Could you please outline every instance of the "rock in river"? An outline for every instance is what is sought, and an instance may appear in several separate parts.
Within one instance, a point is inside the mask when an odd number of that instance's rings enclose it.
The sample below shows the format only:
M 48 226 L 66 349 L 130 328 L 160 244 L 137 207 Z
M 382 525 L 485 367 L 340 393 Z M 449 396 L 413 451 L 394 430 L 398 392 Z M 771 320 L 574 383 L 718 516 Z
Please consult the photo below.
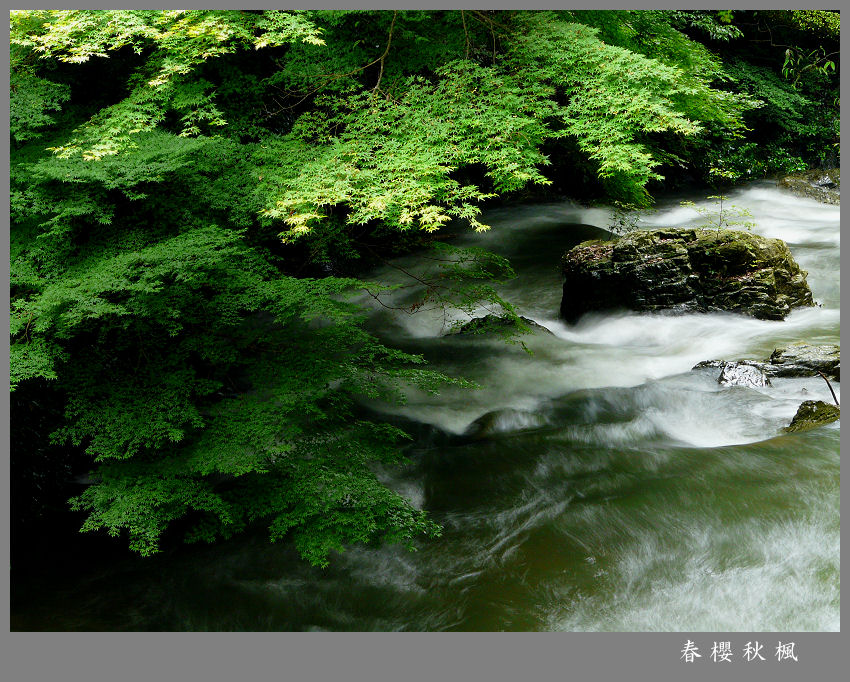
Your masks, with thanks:
M 514 322 L 511 318 L 503 317 L 494 314 L 490 314 L 483 317 L 477 317 L 470 320 L 456 329 L 449 332 L 450 335 L 466 335 L 505 331 L 505 330 L 516 329 Z M 545 327 L 526 317 L 519 316 L 519 320 L 532 330 L 527 333 L 542 332 L 552 335 L 551 331 Z
M 840 419 L 840 407 L 836 405 L 831 404 L 821 401 L 804 401 L 793 418 L 789 426 L 783 430 L 790 432 L 803 431 L 830 423 Z
M 833 344 L 814 345 L 805 343 L 797 343 L 775 349 L 768 359 L 763 361 L 745 360 L 735 361 L 711 360 L 698 363 L 693 369 L 708 368 L 717 368 L 723 370 L 727 367 L 747 366 L 763 373 L 768 377 L 815 377 L 821 373 L 829 379 L 840 381 L 840 346 Z
M 467 427 L 463 437 L 475 439 L 487 438 L 504 433 L 516 432 L 528 429 L 539 428 L 546 425 L 547 421 L 544 415 L 536 412 L 507 408 L 502 408 L 486 413 L 475 420 Z
M 805 274 L 793 258 L 785 242 L 742 231 L 723 229 L 660 229 L 651 231 L 635 231 L 613 241 L 594 240 L 583 242 L 566 253 L 561 262 L 565 278 L 560 316 L 571 322 L 589 311 L 623 308 L 639 311 L 735 311 L 761 319 L 782 320 L 794 307 L 814 305 Z
M 815 345 L 800 343 L 781 348 L 775 349 L 768 360 L 770 367 L 768 371 L 771 375 L 787 377 L 812 376 L 820 372 L 832 379 L 840 380 L 840 346 L 831 344 Z
M 764 363 L 746 360 L 742 361 L 730 361 L 712 360 L 698 363 L 692 369 L 714 368 L 722 370 L 717 379 L 718 383 L 729 386 L 736 385 L 745 386 L 754 388 L 768 386 L 771 382 L 764 370 Z
M 736 386 L 744 386 L 752 388 L 764 387 L 770 384 L 770 382 L 766 375 L 757 367 L 743 363 L 728 362 L 724 364 L 717 382 L 723 385 Z

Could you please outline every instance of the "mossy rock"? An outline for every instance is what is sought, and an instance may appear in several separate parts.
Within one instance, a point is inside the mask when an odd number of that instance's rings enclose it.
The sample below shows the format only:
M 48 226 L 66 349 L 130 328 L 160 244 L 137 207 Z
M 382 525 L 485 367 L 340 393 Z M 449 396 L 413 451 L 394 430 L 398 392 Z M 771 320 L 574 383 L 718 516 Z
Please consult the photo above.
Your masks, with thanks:
M 520 331 L 513 319 L 493 314 L 472 319 L 448 333 L 448 335 L 459 335 L 463 336 L 476 334 L 499 333 L 503 334 L 512 330 Z M 542 332 L 553 336 L 549 329 L 526 317 L 519 316 L 519 320 L 525 325 L 530 328 L 528 332 L 523 331 L 519 333 L 531 333 Z
M 598 240 L 583 242 L 566 253 L 561 261 L 565 279 L 560 316 L 572 322 L 586 312 L 622 308 L 640 311 L 674 310 L 679 311 L 734 311 L 762 319 L 782 320 L 794 307 L 813 306 L 812 294 L 806 280 L 806 275 L 793 258 L 785 242 L 738 230 L 661 229 L 650 231 L 636 231 L 609 242 Z
M 798 432 L 807 430 L 831 423 L 840 419 L 840 407 L 823 401 L 804 401 L 800 406 L 789 426 L 783 429 L 787 432 Z

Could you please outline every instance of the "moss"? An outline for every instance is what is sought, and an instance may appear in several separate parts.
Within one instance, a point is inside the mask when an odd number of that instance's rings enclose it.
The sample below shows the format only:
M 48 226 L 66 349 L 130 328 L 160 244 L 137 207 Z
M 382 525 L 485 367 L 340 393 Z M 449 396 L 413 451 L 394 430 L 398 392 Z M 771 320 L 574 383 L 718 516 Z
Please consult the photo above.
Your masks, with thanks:
M 599 239 L 595 239 L 582 242 L 573 248 L 564 255 L 564 264 L 570 261 L 577 263 L 587 263 L 589 262 L 598 263 L 611 260 L 613 249 L 613 242 Z
M 840 419 L 840 407 L 823 401 L 805 401 L 801 405 L 791 422 L 789 426 L 783 429 L 788 432 L 795 432 L 804 431 L 836 421 Z

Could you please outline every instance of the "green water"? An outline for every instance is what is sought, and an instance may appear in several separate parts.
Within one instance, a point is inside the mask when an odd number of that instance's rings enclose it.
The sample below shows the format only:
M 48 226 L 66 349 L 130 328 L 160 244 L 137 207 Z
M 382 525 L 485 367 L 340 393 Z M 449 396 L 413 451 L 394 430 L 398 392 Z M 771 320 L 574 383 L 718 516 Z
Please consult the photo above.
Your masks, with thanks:
M 147 560 L 120 558 L 63 576 L 60 566 L 19 582 L 20 596 L 13 600 L 12 629 L 99 630 L 446 630 L 815 631 L 839 630 L 839 423 L 799 435 L 781 432 L 804 399 L 830 399 L 822 379 L 778 379 L 763 389 L 719 386 L 715 370 L 690 370 L 701 359 L 766 358 L 775 346 L 788 342 L 839 343 L 839 209 L 783 194 L 767 184 L 740 189 L 732 200 L 754 213 L 755 232 L 785 239 L 805 270 L 819 307 L 796 311 L 781 323 L 723 314 L 674 316 L 625 313 L 587 316 L 571 327 L 556 319 L 561 289 L 556 263 L 565 249 L 609 223 L 607 211 L 557 204 L 503 208 L 488 215 L 492 232 L 462 239 L 509 256 L 520 276 L 503 290 L 521 311 L 555 332 L 528 340 L 532 353 L 485 338 L 441 338 L 447 321 L 440 312 L 409 315 L 377 307 L 368 324 L 390 342 L 425 354 L 437 368 L 477 380 L 478 391 L 449 390 L 438 396 L 411 394 L 409 404 L 389 415 L 414 431 L 410 468 L 381 475 L 444 526 L 442 539 L 421 543 L 416 554 L 396 548 L 356 548 L 337 556 L 325 571 L 304 565 L 289 546 L 269 545 L 261 534 L 213 546 L 181 548 Z M 692 225 L 699 216 L 671 200 L 641 226 Z M 486 437 L 463 437 L 474 420 L 494 410 Z M 398 271 L 386 267 L 373 277 L 400 282 Z M 409 257 L 404 269 L 424 266 Z

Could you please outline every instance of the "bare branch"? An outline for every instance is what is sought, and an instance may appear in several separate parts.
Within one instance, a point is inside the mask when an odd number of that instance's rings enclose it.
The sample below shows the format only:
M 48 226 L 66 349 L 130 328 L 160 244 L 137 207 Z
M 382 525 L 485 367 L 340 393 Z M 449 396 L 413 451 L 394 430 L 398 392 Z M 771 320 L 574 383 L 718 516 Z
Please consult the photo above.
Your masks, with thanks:
M 393 34 L 394 27 L 398 12 L 395 9 L 389 31 L 387 45 L 384 52 L 379 59 L 380 65 L 380 72 L 376 84 L 373 89 L 373 92 L 378 90 L 380 85 L 384 70 L 385 59 L 389 52 Z
M 466 42 L 465 60 L 469 58 L 470 45 L 470 41 L 465 18 L 465 11 L 460 9 L 461 14 Z
M 825 380 L 835 402 L 837 406 L 841 407 L 840 406 L 839 402 L 833 389 L 827 377 L 821 372 L 817 371 L 818 374 Z

